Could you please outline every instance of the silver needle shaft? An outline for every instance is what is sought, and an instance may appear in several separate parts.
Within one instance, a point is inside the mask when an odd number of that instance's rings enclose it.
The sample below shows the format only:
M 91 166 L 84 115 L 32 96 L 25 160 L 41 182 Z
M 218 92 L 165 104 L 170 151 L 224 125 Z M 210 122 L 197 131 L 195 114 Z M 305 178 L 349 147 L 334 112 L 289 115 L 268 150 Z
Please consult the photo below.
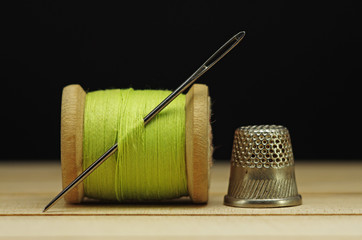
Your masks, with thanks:
M 222 58 L 242 40 L 245 35 L 245 31 L 241 31 L 231 38 L 223 45 L 203 64 L 183 83 L 174 91 L 166 98 L 143 119 L 145 126 L 161 111 L 180 94 L 193 84 L 196 80 L 214 65 Z M 48 204 L 44 209 L 43 212 L 47 211 L 51 207 L 63 196 L 79 184 L 103 163 L 107 159 L 116 151 L 118 147 L 118 143 L 116 143 L 99 158 L 93 163 L 75 179 L 65 188 L 52 200 Z

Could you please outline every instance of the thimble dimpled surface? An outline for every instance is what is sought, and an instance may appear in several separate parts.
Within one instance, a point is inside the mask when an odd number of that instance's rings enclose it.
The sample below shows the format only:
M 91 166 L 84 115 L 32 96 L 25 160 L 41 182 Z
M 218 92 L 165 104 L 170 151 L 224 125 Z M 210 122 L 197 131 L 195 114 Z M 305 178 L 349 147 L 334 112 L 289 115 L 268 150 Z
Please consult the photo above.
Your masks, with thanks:
M 286 166 L 294 165 L 294 162 L 289 132 L 285 127 L 272 125 L 262 125 L 258 126 L 248 126 L 239 128 L 235 131 L 234 144 L 232 154 L 232 162 L 233 166 L 247 168 L 278 168 Z
M 231 168 L 228 195 L 225 196 L 224 203 L 227 205 L 241 207 L 277 207 L 297 205 L 301 205 L 301 197 L 298 193 L 295 179 L 294 168 L 294 160 L 289 132 L 286 127 L 273 125 L 262 125 L 258 126 L 247 126 L 239 128 L 235 131 L 231 162 Z

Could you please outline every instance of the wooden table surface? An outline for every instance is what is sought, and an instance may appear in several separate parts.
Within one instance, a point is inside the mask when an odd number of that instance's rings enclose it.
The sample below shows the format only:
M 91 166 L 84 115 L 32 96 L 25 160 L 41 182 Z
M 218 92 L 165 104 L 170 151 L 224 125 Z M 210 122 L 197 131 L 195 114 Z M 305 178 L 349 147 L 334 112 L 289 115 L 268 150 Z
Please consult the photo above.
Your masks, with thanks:
M 223 205 L 223 197 L 227 190 L 230 166 L 228 162 L 216 162 L 212 168 L 210 192 L 210 199 L 208 205 L 192 205 L 187 198 L 167 203 L 151 204 L 138 204 L 128 205 L 91 202 L 79 205 L 73 205 L 65 204 L 62 200 L 47 212 L 42 214 L 42 209 L 61 189 L 60 163 L 54 162 L 24 162 L 16 161 L 0 163 L 0 239 L 47 239 L 51 236 L 57 239 L 73 238 L 102 239 L 114 239 L 121 236 L 136 239 L 147 236 L 156 239 L 182 238 L 187 237 L 191 239 L 239 238 L 274 239 L 302 239 L 308 237 L 312 239 L 362 239 L 362 161 L 342 161 L 304 162 L 296 162 L 296 174 L 298 189 L 303 198 L 303 204 L 296 207 L 261 209 L 227 207 Z

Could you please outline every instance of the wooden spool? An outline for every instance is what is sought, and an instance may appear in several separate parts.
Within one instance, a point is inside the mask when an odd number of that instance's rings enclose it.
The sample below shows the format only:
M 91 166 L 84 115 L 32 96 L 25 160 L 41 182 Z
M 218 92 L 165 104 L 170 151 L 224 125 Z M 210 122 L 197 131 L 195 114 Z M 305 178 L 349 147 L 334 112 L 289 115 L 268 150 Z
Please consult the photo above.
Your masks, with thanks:
M 212 162 L 212 146 L 211 142 L 212 138 L 210 120 L 210 99 L 208 93 L 208 86 L 201 84 L 194 84 L 186 95 L 186 165 L 189 195 L 194 203 L 206 203 L 208 199 L 209 172 Z M 86 93 L 80 85 L 75 84 L 66 86 L 63 90 L 61 113 L 61 155 L 62 177 L 63 189 L 82 172 L 83 140 L 83 122 Z M 80 203 L 84 197 L 84 193 L 83 182 L 69 192 L 65 197 L 66 202 L 71 203 Z

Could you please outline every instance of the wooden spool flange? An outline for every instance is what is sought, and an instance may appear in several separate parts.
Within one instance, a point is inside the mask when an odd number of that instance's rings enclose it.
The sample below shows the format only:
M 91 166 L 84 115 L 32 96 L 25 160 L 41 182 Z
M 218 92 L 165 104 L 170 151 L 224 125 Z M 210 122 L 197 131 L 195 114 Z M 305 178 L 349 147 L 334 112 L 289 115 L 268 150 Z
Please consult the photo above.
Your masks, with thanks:
M 201 84 L 194 84 L 186 95 L 186 165 L 188 185 L 188 192 L 193 202 L 198 203 L 207 203 L 208 197 L 209 173 L 212 161 L 212 140 L 210 120 L 210 102 L 207 85 Z M 61 112 L 61 154 L 62 176 L 63 189 L 82 172 L 83 142 L 83 122 L 86 93 L 80 85 L 75 84 L 66 86 L 63 90 Z M 81 183 L 64 196 L 67 203 L 79 203 L 83 200 L 84 194 L 83 183 Z

